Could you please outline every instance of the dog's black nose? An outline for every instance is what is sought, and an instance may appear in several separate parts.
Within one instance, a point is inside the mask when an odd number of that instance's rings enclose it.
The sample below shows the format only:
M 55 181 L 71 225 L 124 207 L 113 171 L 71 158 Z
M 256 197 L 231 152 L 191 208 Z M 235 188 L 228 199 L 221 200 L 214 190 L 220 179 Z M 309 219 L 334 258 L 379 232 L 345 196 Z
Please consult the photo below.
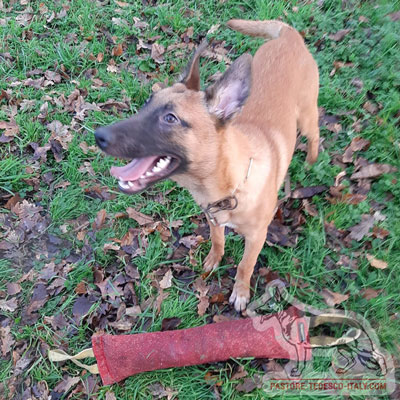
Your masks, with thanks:
M 111 138 L 112 134 L 110 130 L 106 127 L 101 127 L 97 129 L 96 128 L 95 134 L 94 132 L 96 142 L 99 147 L 103 150 L 107 149 L 111 143 Z

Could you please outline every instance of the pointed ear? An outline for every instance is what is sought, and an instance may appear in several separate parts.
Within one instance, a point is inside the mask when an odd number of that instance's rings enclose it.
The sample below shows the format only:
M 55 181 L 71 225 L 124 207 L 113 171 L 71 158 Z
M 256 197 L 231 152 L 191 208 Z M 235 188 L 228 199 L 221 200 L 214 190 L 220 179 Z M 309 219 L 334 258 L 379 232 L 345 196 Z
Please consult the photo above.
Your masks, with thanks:
M 217 116 L 222 121 L 227 120 L 239 111 L 246 101 L 251 89 L 251 74 L 252 56 L 246 53 L 239 57 L 216 83 L 206 89 L 206 99 L 208 106 L 209 112 Z
M 200 90 L 200 81 L 199 64 L 199 60 L 202 53 L 205 49 L 207 47 L 208 43 L 206 39 L 204 39 L 197 48 L 192 56 L 192 57 L 185 69 L 180 78 L 180 82 L 186 85 L 189 90 L 193 90 L 198 91 Z

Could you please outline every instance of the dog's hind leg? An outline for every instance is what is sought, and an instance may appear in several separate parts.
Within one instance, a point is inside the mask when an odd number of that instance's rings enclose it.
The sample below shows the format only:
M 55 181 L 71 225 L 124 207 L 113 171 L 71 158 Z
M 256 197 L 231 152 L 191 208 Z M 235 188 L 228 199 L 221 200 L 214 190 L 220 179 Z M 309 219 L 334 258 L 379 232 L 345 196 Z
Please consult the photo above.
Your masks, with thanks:
M 318 109 L 316 105 L 303 109 L 298 119 L 298 123 L 300 131 L 303 136 L 307 137 L 308 144 L 307 151 L 307 156 L 306 161 L 310 164 L 314 164 L 318 157 L 319 143 L 319 137 L 318 114 Z
M 205 271 L 207 272 L 211 271 L 216 268 L 219 264 L 224 254 L 224 247 L 225 243 L 224 228 L 223 226 L 214 226 L 211 222 L 207 216 L 208 223 L 210 227 L 210 236 L 212 245 L 211 249 L 204 262 L 203 266 Z

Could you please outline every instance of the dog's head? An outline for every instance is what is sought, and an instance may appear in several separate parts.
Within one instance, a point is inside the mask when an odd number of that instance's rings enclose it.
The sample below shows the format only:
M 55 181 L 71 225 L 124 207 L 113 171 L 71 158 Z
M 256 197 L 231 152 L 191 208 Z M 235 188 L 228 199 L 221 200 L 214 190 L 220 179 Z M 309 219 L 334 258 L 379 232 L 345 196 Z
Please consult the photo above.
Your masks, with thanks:
M 249 95 L 251 83 L 251 55 L 245 53 L 235 61 L 219 80 L 204 91 L 200 91 L 199 58 L 206 45 L 205 42 L 199 46 L 181 77 L 180 81 L 167 88 L 155 92 L 137 114 L 130 118 L 108 126 L 98 128 L 95 133 L 96 142 L 101 149 L 108 154 L 133 160 L 123 167 L 111 167 L 111 175 L 118 179 L 120 189 L 126 193 L 133 194 L 141 191 L 158 181 L 177 174 L 189 173 L 199 165 L 199 152 L 216 145 L 216 139 L 221 127 L 239 111 Z

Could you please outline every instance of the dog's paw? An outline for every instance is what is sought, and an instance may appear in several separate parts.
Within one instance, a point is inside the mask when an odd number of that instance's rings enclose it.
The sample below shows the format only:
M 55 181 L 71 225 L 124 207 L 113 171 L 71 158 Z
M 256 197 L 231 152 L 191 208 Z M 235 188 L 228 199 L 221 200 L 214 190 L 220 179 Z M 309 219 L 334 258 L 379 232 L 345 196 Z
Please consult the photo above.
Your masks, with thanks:
M 234 305 L 235 310 L 239 312 L 240 312 L 246 309 L 246 306 L 250 298 L 250 291 L 249 286 L 241 282 L 236 282 L 233 289 L 232 293 L 229 299 L 229 302 Z
M 223 252 L 222 254 L 220 254 L 211 249 L 204 262 L 203 267 L 206 272 L 210 272 L 216 268 L 217 268 L 223 256 Z

